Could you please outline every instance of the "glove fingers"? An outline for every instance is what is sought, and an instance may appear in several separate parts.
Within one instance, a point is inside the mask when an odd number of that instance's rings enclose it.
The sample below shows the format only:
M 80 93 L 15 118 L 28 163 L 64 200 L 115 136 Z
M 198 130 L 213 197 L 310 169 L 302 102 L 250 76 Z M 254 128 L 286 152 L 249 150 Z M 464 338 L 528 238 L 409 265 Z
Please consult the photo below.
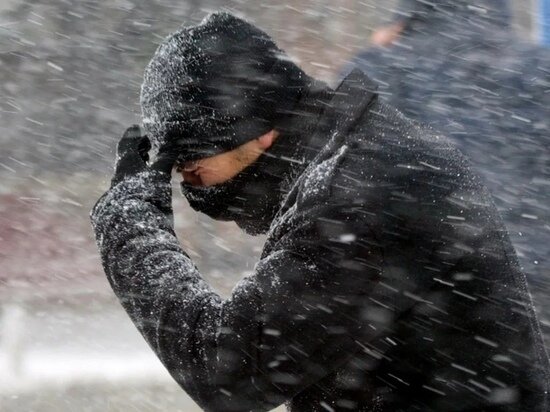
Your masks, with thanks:
M 142 136 L 139 126 L 135 125 L 127 129 L 117 146 L 117 155 L 120 160 L 128 156 L 135 157 L 135 153 L 139 155 L 143 162 L 147 162 L 150 158 L 148 153 L 151 148 L 151 143 L 147 136 Z
M 144 170 L 144 164 L 139 155 L 132 156 L 127 154 L 124 158 L 122 158 L 117 162 L 113 179 L 112 180 L 112 185 L 113 185 L 123 180 L 127 177 L 129 177 L 137 174 Z
M 117 146 L 117 161 L 116 161 L 114 177 L 112 183 L 114 184 L 122 180 L 128 176 L 134 175 L 144 170 L 146 166 L 145 162 L 148 160 L 148 154 L 147 152 L 150 147 L 150 143 L 147 137 L 141 135 L 141 131 L 138 125 L 133 125 L 125 131 Z
M 149 153 L 148 153 L 151 149 L 152 148 L 151 143 L 147 136 L 143 136 L 140 141 L 137 149 L 140 156 L 143 160 L 143 161 L 148 162 L 149 160 Z
M 138 125 L 133 125 L 126 130 L 123 135 L 117 146 L 117 156 L 120 158 L 124 157 L 128 152 L 133 151 L 138 151 L 139 143 L 142 138 L 141 131 Z
M 151 168 L 168 174 L 171 174 L 172 169 L 181 154 L 181 147 L 177 144 L 177 140 L 173 139 L 163 147 L 161 148 L 155 161 L 151 166 Z
M 138 153 L 132 152 L 127 152 L 125 156 L 119 159 L 118 160 L 116 166 L 115 174 L 123 174 L 128 175 L 137 170 L 142 170 L 145 166 L 143 161 Z
M 170 151 L 168 152 L 160 153 L 155 162 L 151 165 L 151 169 L 153 169 L 165 173 L 170 174 L 175 163 L 179 156 L 179 154 L 175 152 Z

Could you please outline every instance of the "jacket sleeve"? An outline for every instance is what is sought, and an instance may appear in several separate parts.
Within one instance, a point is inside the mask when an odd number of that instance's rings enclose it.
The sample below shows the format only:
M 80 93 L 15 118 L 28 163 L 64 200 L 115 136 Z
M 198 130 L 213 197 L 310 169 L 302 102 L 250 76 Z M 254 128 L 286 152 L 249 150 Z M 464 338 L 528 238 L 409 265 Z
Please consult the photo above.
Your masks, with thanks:
M 353 223 L 337 204 L 338 216 L 331 205 L 318 206 L 313 220 L 310 213 L 292 214 L 291 225 L 281 225 L 277 240 L 257 265 L 255 273 L 239 282 L 228 300 L 222 300 L 204 280 L 189 257 L 181 248 L 173 230 L 171 218 L 171 187 L 168 176 L 148 171 L 117 184 L 101 198 L 92 211 L 92 222 L 105 271 L 114 291 L 140 332 L 174 378 L 202 408 L 208 411 L 269 411 L 344 364 L 357 349 L 356 340 L 362 333 L 361 302 L 379 273 L 378 256 L 370 245 L 352 241 L 353 234 L 348 233 Z

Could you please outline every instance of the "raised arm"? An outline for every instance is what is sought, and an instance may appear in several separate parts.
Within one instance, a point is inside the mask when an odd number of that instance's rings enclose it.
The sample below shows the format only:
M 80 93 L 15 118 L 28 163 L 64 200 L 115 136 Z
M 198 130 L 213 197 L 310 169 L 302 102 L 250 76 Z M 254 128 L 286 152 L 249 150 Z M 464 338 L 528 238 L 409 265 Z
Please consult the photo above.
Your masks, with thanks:
M 355 341 L 363 332 L 360 311 L 371 284 L 378 276 L 378 256 L 365 244 L 351 241 L 353 222 L 346 218 L 342 205 L 321 205 L 313 212 L 293 215 L 293 229 L 282 235 L 256 268 L 255 273 L 239 283 L 228 300 L 222 300 L 206 283 L 189 257 L 181 248 L 172 227 L 171 214 L 171 188 L 169 175 L 155 170 L 144 170 L 120 181 L 103 196 L 92 211 L 92 220 L 105 271 L 113 289 L 136 326 L 174 378 L 203 409 L 210 411 L 259 411 L 270 410 L 314 383 L 346 362 L 357 348 Z M 312 259 L 313 251 L 322 259 Z M 324 217 L 331 216 L 328 226 Z

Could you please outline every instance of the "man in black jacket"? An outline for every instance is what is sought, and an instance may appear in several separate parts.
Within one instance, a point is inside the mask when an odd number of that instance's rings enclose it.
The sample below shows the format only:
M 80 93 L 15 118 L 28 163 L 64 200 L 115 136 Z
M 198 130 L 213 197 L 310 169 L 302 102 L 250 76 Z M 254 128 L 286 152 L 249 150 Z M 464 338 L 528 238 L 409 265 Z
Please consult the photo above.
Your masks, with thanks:
M 549 366 L 529 292 L 506 233 L 489 196 L 460 153 L 443 137 L 409 120 L 379 100 L 368 77 L 355 70 L 334 90 L 306 75 L 284 55 L 264 32 L 228 14 L 214 14 L 197 26 L 176 31 L 160 47 L 146 70 L 142 94 L 143 122 L 158 153 L 157 161 L 148 165 L 149 140 L 141 137 L 138 127 L 129 129 L 119 144 L 117 165 L 111 188 L 92 210 L 92 220 L 107 277 L 133 322 L 177 382 L 206 411 L 267 411 L 286 401 L 290 411 L 546 411 Z M 172 226 L 170 172 L 175 161 L 183 175 L 182 190 L 192 207 L 217 219 L 232 220 L 249 233 L 267 233 L 267 240 L 254 273 L 237 284 L 229 299 L 224 300 L 206 283 L 177 240 Z M 216 168 L 215 158 L 230 162 Z

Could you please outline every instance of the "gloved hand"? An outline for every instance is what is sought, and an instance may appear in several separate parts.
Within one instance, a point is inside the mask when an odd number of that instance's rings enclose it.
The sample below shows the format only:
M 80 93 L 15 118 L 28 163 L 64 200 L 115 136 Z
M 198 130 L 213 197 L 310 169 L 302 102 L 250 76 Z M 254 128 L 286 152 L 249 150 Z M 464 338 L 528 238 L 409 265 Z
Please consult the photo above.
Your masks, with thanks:
M 113 186 L 125 179 L 147 170 L 153 170 L 170 175 L 179 154 L 175 145 L 172 146 L 168 145 L 162 148 L 159 152 L 157 158 L 153 164 L 148 165 L 149 157 L 148 153 L 151 148 L 151 144 L 147 136 L 142 136 L 139 125 L 133 125 L 127 129 L 117 146 L 117 157 L 114 175 L 112 181 Z

